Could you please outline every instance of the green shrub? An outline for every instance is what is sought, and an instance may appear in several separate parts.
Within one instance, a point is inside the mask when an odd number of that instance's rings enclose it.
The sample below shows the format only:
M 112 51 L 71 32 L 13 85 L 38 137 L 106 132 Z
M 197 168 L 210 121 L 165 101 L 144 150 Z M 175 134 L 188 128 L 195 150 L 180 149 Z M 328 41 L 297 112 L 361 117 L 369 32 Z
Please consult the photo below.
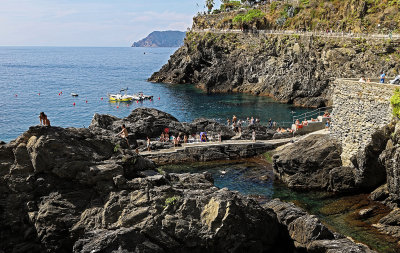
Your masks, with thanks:
M 268 163 L 272 163 L 273 161 L 273 157 L 272 159 L 273 155 L 271 152 L 267 152 L 263 154 L 265 158 Z
M 251 9 L 253 10 L 249 10 L 246 14 L 240 14 L 236 15 L 233 19 L 233 23 L 237 24 L 241 24 L 245 23 L 248 24 L 256 22 L 256 21 L 261 19 L 266 15 L 261 10 L 257 9 Z
M 272 2 L 270 6 L 270 12 L 271 14 L 274 13 L 277 8 L 278 3 L 276 2 Z
M 398 88 L 396 88 L 393 96 L 392 96 L 390 101 L 393 108 L 393 115 L 399 118 L 400 118 L 400 89 Z
M 172 196 L 174 197 L 167 198 L 165 201 L 165 207 L 172 206 L 170 205 L 175 205 L 178 200 L 179 200 L 179 196 Z
M 239 9 L 241 6 L 241 2 L 239 1 L 229 1 L 229 2 L 222 4 L 221 7 L 222 10 L 231 9 Z
M 212 14 L 217 14 L 221 13 L 221 10 L 220 9 L 216 9 L 214 10 L 213 10 Z

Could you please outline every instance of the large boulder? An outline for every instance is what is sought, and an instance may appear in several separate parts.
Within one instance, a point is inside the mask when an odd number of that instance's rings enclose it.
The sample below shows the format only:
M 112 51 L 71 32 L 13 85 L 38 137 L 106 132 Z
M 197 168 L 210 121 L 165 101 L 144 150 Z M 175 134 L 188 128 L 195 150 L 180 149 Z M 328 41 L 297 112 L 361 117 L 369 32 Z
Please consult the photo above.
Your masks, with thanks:
M 207 132 L 209 136 L 221 134 L 223 139 L 230 139 L 236 134 L 228 127 L 215 121 L 202 118 L 194 120 L 192 123 L 181 123 L 176 118 L 169 114 L 153 108 L 139 108 L 132 111 L 128 117 L 121 119 L 108 115 L 103 115 L 95 114 L 90 125 L 90 130 L 99 135 L 101 135 L 115 142 L 120 142 L 120 138 L 116 135 L 121 129 L 122 124 L 124 123 L 129 133 L 129 142 L 134 143 L 136 139 L 156 138 L 160 137 L 161 133 L 167 128 L 169 129 L 169 134 L 176 136 L 179 134 L 183 134 L 190 135 L 202 132 Z M 124 142 L 120 146 L 125 147 Z
M 365 189 L 374 189 L 384 183 L 386 179 L 386 173 L 385 166 L 379 158 L 379 154 L 381 154 L 385 149 L 387 145 L 386 145 L 390 137 L 390 131 L 389 127 L 386 127 L 377 131 L 371 136 L 371 140 L 369 144 L 364 148 L 359 151 L 351 160 L 355 168 L 355 182 L 357 187 Z
M 291 188 L 296 189 L 312 189 L 340 191 L 349 191 L 354 189 L 354 174 L 351 168 L 345 168 L 341 166 L 340 145 L 333 139 L 327 135 L 312 135 L 294 143 L 288 144 L 277 152 L 273 157 L 274 161 L 274 174 Z
M 220 134 L 222 139 L 230 139 L 235 136 L 235 132 L 229 127 L 225 125 L 219 123 L 213 120 L 211 120 L 203 118 L 200 118 L 196 119 L 188 125 L 190 128 L 190 134 L 198 133 L 203 132 L 207 132 L 208 137 L 209 135 L 217 136 Z
M 66 129 L 55 127 L 31 127 L 28 131 L 15 140 L 0 147 L 0 242 L 0 251 L 11 252 L 41 252 L 45 250 L 55 252 L 72 251 L 72 245 L 69 228 L 74 225 L 78 219 L 77 215 L 92 201 L 99 203 L 103 202 L 99 198 L 116 189 L 121 181 L 139 177 L 141 171 L 154 168 L 154 164 L 132 152 L 127 151 L 123 154 L 114 148 L 114 144 L 86 129 Z
M 379 222 L 374 226 L 377 228 L 382 232 L 394 237 L 399 238 L 400 238 L 400 208 L 396 208 L 393 210 L 387 215 L 379 220 Z
M 323 253 L 328 252 L 332 253 L 337 252 L 352 252 L 367 253 L 374 252 L 365 245 L 355 243 L 351 240 L 334 233 L 321 223 L 321 222 L 316 216 L 307 214 L 304 210 L 296 206 L 292 203 L 287 203 L 283 202 L 278 199 L 275 199 L 263 205 L 263 207 L 272 209 L 277 215 L 280 224 L 286 228 L 290 237 L 293 241 L 296 248 L 303 252 Z
M 242 130 L 241 139 L 245 139 L 248 140 L 252 139 L 252 134 L 254 130 L 255 132 L 257 141 L 258 140 L 269 140 L 273 138 L 276 133 L 277 132 L 271 129 L 266 126 L 258 124 L 254 124 L 243 128 Z
M 285 250 L 287 246 L 282 246 L 278 243 L 280 231 L 276 217 L 272 210 L 263 208 L 252 200 L 240 196 L 225 189 L 218 190 L 213 185 L 208 174 L 172 174 L 164 178 L 159 176 L 157 183 L 148 178 L 131 181 L 131 187 L 138 190 L 129 192 L 121 191 L 110 194 L 103 207 L 90 211 L 85 211 L 95 215 L 82 214 L 80 220 L 73 229 L 74 233 L 81 234 L 74 246 L 74 252 L 88 252 L 109 250 L 132 251 L 136 249 L 146 249 L 150 252 L 241 252 L 245 251 L 256 252 L 273 252 L 280 249 Z M 140 185 L 148 185 L 142 189 Z

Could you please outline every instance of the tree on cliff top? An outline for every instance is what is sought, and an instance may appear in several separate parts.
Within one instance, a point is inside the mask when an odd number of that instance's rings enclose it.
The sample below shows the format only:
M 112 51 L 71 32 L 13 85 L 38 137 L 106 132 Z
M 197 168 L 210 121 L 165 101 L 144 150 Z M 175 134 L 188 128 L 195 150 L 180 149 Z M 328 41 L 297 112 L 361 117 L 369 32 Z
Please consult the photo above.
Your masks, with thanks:
M 206 5 L 208 9 L 208 13 L 210 13 L 214 5 L 214 0 L 206 0 Z

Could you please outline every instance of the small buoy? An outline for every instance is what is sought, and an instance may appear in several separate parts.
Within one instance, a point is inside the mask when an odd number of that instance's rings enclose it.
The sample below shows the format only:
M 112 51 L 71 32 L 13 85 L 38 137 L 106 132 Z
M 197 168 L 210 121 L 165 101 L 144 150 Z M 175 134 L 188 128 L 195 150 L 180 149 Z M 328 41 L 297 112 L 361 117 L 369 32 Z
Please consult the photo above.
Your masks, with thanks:
M 138 105 L 139 102 L 140 101 L 136 101 Z
M 60 96 L 61 94 L 62 93 L 57 94 Z
M 117 106 L 117 109 L 119 109 L 119 106 Z
M 158 100 L 160 100 L 160 97 L 158 97 Z
M 88 103 L 87 99 L 85 102 Z
M 15 97 L 18 97 L 17 93 L 16 95 L 15 93 Z
M 127 107 L 129 107 L 129 104 L 127 104 Z
M 101 97 L 101 100 L 103 100 L 103 97 Z
M 40 96 L 40 93 L 38 93 L 38 96 Z
M 152 99 L 148 100 L 151 102 L 152 102 Z
M 74 106 L 77 104 L 74 102 L 73 105 Z

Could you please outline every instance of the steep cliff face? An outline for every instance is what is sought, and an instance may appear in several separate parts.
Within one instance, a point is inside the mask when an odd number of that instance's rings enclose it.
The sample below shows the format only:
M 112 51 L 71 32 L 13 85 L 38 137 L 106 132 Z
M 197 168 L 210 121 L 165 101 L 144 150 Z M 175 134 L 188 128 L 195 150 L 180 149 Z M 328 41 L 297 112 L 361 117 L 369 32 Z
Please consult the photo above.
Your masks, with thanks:
M 283 35 L 232 33 L 221 34 L 206 32 L 189 32 L 186 37 L 184 45 L 172 55 L 168 63 L 150 77 L 149 81 L 175 84 L 180 83 L 192 83 L 204 90 L 211 93 L 224 92 L 243 92 L 271 96 L 280 101 L 297 105 L 315 107 L 329 105 L 331 101 L 330 86 L 333 78 L 340 77 L 357 77 L 364 76 L 374 78 L 378 76 L 381 71 L 386 71 L 388 75 L 395 75 L 399 66 L 399 45 L 390 41 L 291 35 Z

